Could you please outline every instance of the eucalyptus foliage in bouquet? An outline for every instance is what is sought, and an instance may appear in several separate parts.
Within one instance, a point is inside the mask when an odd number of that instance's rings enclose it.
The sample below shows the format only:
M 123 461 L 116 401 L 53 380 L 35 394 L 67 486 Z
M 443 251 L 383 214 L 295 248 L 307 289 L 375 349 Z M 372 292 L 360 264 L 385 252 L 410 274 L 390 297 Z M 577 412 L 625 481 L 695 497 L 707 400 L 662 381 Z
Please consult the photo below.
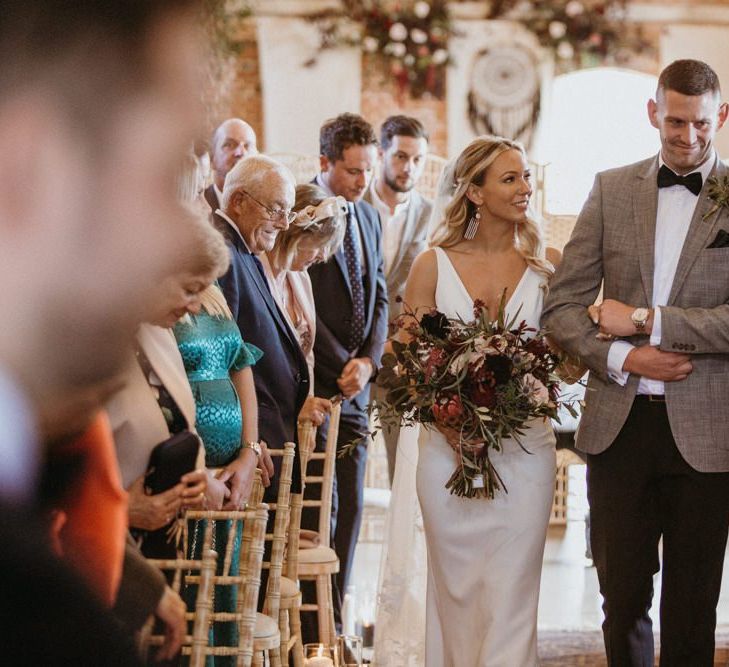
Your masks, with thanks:
M 541 418 L 558 418 L 560 380 L 555 371 L 563 360 L 548 347 L 543 331 L 537 331 L 518 319 L 519 313 L 506 321 L 503 295 L 496 320 L 491 320 L 482 301 L 474 301 L 474 320 L 466 322 L 459 318 L 449 318 L 435 309 L 419 317 L 408 308 L 395 321 L 396 328 L 405 332 L 410 342 L 393 341 L 393 353 L 384 355 L 376 383 L 386 389 L 385 400 L 374 402 L 382 424 L 409 426 L 418 424 L 452 434 L 451 442 L 457 441 L 458 465 L 445 486 L 453 494 L 467 498 L 480 497 L 493 498 L 498 490 L 508 491 L 491 461 L 490 452 L 501 450 L 504 438 L 512 438 L 528 453 L 520 440 L 530 420 Z M 562 405 L 572 414 L 576 414 L 572 403 L 563 400 Z

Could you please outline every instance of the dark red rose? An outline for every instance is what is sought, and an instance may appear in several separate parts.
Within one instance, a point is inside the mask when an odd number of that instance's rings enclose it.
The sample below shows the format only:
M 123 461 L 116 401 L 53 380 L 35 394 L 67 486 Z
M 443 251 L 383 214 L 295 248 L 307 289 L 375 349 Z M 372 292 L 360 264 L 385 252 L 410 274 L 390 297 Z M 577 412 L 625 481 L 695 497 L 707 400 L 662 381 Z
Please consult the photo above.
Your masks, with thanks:
M 511 377 L 511 374 L 513 366 L 512 361 L 508 358 L 496 355 L 488 355 L 485 360 L 485 364 L 492 374 L 496 384 L 504 384 L 508 382 Z
M 434 309 L 430 313 L 426 313 L 421 317 L 420 324 L 421 328 L 427 333 L 434 337 L 442 339 L 446 338 L 450 327 L 448 319 L 444 314 Z
M 470 393 L 471 398 L 475 405 L 479 407 L 492 408 L 496 405 L 496 391 L 494 387 L 484 383 L 477 383 L 472 389 Z
M 447 354 L 440 348 L 433 348 L 431 351 L 425 366 L 425 378 L 427 382 L 441 369 L 447 360 Z

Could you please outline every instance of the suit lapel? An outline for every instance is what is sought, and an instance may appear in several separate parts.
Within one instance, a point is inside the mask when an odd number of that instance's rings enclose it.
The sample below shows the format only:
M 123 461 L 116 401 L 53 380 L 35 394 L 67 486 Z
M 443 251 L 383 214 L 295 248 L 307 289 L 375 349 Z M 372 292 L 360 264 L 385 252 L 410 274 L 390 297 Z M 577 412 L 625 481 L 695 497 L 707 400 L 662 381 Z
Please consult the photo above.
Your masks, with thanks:
M 390 268 L 391 277 L 394 279 L 400 271 L 403 259 L 406 252 L 410 247 L 413 235 L 418 226 L 418 220 L 421 210 L 420 194 L 414 188 L 410 194 L 410 198 L 407 209 L 406 218 L 402 232 L 402 236 L 399 243 L 395 258 Z
M 334 256 L 335 261 L 339 268 L 345 282 L 347 289 L 348 293 L 351 299 L 351 284 L 350 282 L 343 248 L 340 246 Z
M 209 205 L 214 213 L 220 207 L 220 203 L 218 200 L 217 194 L 215 191 L 214 185 L 211 184 L 204 192 L 204 196 Z
M 372 245 L 372 240 L 366 226 L 362 221 L 365 220 L 365 216 L 359 204 L 355 204 L 355 209 L 356 223 L 359 231 L 363 255 L 367 271 L 367 283 L 372 282 L 373 271 L 377 268 L 372 266 L 375 255 L 375 251 Z
M 704 216 L 711 210 L 713 203 L 707 196 L 707 187 L 705 183 L 698 199 L 679 260 L 667 305 L 673 305 L 689 272 L 700 252 L 709 243 L 709 239 L 724 211 L 718 211 L 708 219 L 704 221 Z M 710 176 L 716 176 L 720 178 L 727 173 L 727 168 L 719 159 Z
M 658 159 L 656 157 L 640 175 L 633 197 L 633 217 L 637 229 L 638 239 L 639 267 L 647 304 L 652 303 L 653 297 L 654 260 L 658 189 L 656 184 Z
M 245 258 L 242 264 L 260 293 L 263 300 L 277 324 L 286 335 L 292 345 L 297 350 L 301 350 L 298 341 L 289 327 L 273 298 L 264 277 L 255 264 L 254 257 L 245 246 L 240 237 L 231 227 L 229 223 L 218 215 L 214 215 L 213 219 L 216 227 L 223 235 Z
M 286 335 L 291 345 L 296 349 L 300 349 L 298 342 L 277 305 L 264 278 L 255 264 L 254 256 L 249 253 L 247 260 L 243 263 L 252 280 L 256 285 L 260 293 L 262 298 L 272 315 L 278 326 Z

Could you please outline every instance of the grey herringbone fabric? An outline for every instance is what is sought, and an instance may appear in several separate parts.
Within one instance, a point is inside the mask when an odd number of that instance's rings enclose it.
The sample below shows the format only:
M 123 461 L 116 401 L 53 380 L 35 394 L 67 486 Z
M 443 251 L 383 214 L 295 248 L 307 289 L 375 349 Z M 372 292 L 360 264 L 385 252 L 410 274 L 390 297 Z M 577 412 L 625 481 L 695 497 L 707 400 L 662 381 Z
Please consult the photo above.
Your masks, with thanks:
M 558 344 L 579 358 L 591 369 L 585 408 L 577 435 L 577 447 L 593 455 L 608 449 L 624 424 L 636 394 L 639 378 L 632 375 L 624 388 L 607 377 L 607 356 L 610 343 L 595 339 L 596 328 L 588 318 L 586 308 L 594 302 L 604 281 L 604 299 L 612 298 L 631 305 L 650 307 L 653 292 L 654 248 L 658 191 L 656 181 L 658 162 L 657 157 L 599 174 L 564 252 L 563 260 L 553 279 L 541 321 Z M 686 380 L 665 384 L 667 408 L 673 436 L 683 457 L 695 469 L 704 472 L 729 472 L 729 281 L 729 247 L 709 248 L 720 229 L 729 232 L 729 211 L 723 209 L 704 220 L 713 205 L 703 185 L 682 251 L 667 306 L 663 308 L 661 350 L 691 353 L 694 371 Z M 720 178 L 729 174 L 729 169 L 719 160 L 711 174 Z M 648 336 L 636 336 L 630 341 L 637 345 L 649 344 Z

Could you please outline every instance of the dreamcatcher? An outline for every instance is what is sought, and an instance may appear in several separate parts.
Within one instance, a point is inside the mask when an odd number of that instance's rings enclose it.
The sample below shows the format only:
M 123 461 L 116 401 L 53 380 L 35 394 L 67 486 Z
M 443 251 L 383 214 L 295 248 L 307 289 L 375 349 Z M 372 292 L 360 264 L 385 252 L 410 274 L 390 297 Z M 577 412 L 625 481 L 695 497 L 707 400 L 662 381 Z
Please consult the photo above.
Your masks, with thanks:
M 519 141 L 529 150 L 540 111 L 540 98 L 541 90 L 537 56 L 534 52 L 523 45 L 511 44 L 502 44 L 482 49 L 474 56 L 468 94 L 468 118 L 475 134 L 493 134 Z

